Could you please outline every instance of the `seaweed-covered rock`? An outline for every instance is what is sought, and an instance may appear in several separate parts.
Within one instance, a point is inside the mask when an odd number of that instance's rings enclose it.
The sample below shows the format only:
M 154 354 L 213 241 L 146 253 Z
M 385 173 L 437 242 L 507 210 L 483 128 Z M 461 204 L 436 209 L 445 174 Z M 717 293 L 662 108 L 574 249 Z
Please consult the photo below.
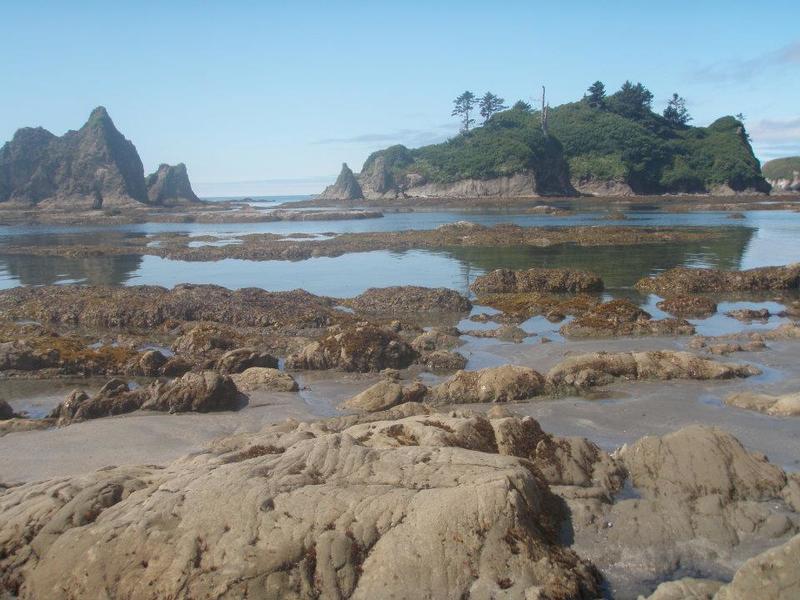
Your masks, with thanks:
M 469 288 L 476 293 L 507 293 L 530 292 L 567 293 L 592 292 L 602 291 L 604 286 L 601 278 L 592 273 L 567 269 L 532 268 L 524 271 L 516 271 L 508 269 L 497 269 L 485 275 L 478 276 Z
M 564 386 L 579 389 L 610 383 L 618 378 L 629 380 L 652 379 L 668 380 L 673 379 L 690 379 L 705 380 L 728 379 L 757 375 L 761 372 L 753 366 L 719 362 L 699 357 L 687 352 L 665 351 L 653 351 L 649 352 L 621 352 L 615 353 L 599 352 L 583 354 L 569 357 L 552 368 L 547 375 L 547 384 L 556 390 Z
M 541 394 L 544 389 L 544 378 L 535 370 L 525 367 L 510 365 L 505 365 L 500 367 L 483 369 L 478 371 L 460 371 L 448 380 L 432 388 L 427 401 L 433 404 L 453 404 L 518 401 L 528 399 Z
M 711 316 L 717 312 L 717 304 L 711 299 L 705 296 L 689 295 L 680 295 L 667 298 L 657 303 L 658 308 L 677 317 L 688 318 L 703 318 Z
M 655 293 L 665 297 L 685 294 L 708 293 L 764 291 L 797 289 L 800 285 L 800 263 L 787 266 L 765 267 L 741 271 L 725 271 L 710 269 L 699 269 L 679 267 L 665 271 L 655 276 L 642 279 L 636 283 L 636 288 L 642 291 Z
M 260 351 L 255 348 L 238 348 L 229 351 L 222 355 L 217 362 L 216 368 L 220 373 L 229 374 L 240 373 L 252 367 L 262 367 L 276 369 L 278 366 L 278 359 L 267 352 Z
M 692 335 L 696 332 L 694 326 L 682 319 L 668 319 L 656 320 L 648 313 L 627 299 L 617 299 L 596 306 L 563 326 L 560 331 L 563 335 L 571 337 L 602 337 L 656 335 Z
M 404 368 L 409 366 L 417 356 L 417 352 L 391 330 L 364 323 L 344 328 L 334 328 L 319 341 L 310 343 L 298 353 L 290 355 L 285 362 L 288 369 L 339 369 L 352 372 L 362 372 L 379 371 L 386 368 Z
M 473 307 L 468 299 L 457 292 L 447 288 L 431 288 L 416 286 L 396 286 L 383 288 L 371 288 L 344 303 L 358 312 L 382 315 L 405 314 L 443 313 L 458 313 L 467 312 Z
M 229 376 L 210 371 L 196 373 L 192 372 L 184 374 L 181 378 L 165 383 L 156 383 L 149 391 L 149 398 L 140 406 L 144 409 L 173 412 L 185 412 L 189 411 L 202 412 L 233 410 L 237 409 L 240 403 L 239 392 L 234 382 Z

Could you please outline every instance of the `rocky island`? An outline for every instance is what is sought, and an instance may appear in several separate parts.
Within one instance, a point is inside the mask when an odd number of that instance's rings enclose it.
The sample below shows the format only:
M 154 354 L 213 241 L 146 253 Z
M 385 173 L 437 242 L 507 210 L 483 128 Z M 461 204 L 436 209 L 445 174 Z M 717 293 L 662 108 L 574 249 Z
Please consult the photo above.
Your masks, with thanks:
M 371 153 L 357 175 L 345 164 L 335 183 L 324 190 L 319 199 L 341 201 L 410 198 L 494 198 L 585 195 L 616 196 L 667 194 L 698 194 L 726 195 L 767 193 L 770 188 L 755 158 L 743 123 L 732 116 L 721 117 L 706 127 L 692 127 L 683 120 L 653 113 L 650 104 L 652 96 L 643 86 L 626 83 L 621 90 L 608 96 L 599 92 L 582 100 L 546 109 L 546 117 L 523 102 L 490 115 L 481 126 L 465 131 L 443 143 L 411 149 L 398 145 Z

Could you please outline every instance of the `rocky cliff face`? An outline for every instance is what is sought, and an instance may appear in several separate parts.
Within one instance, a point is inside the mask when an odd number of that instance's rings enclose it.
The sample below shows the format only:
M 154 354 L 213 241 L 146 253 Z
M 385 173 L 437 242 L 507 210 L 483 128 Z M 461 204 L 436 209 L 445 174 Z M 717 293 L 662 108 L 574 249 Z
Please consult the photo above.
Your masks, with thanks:
M 105 108 L 99 107 L 94 109 L 85 125 L 76 131 L 70 131 L 59 137 L 42 128 L 22 128 L 0 150 L 0 205 L 65 209 L 95 209 L 111 207 L 139 207 L 150 204 L 162 204 L 178 201 L 200 201 L 191 189 L 185 165 L 161 165 L 158 171 L 145 180 L 142 162 L 133 143 L 127 139 L 118 131 Z
M 174 165 L 161 164 L 156 172 L 149 175 L 145 180 L 148 198 L 150 203 L 158 205 L 186 202 L 199 202 L 200 200 L 192 190 L 185 164 L 181 163 Z
M 793 193 L 800 192 L 800 157 L 795 156 L 771 160 L 765 163 L 762 167 L 762 171 L 769 184 L 772 186 L 773 193 Z
M 360 199 L 364 197 L 361 186 L 353 172 L 346 163 L 343 163 L 341 171 L 336 181 L 333 185 L 327 187 L 320 196 L 320 198 L 334 200 L 351 200 Z
M 104 108 L 99 106 L 91 114 L 85 125 L 77 131 L 69 131 L 64 136 L 58 137 L 41 128 L 25 128 L 18 131 L 12 140 L 0 148 L 0 202 L 94 208 L 148 202 L 142 163 L 133 144 L 118 131 Z

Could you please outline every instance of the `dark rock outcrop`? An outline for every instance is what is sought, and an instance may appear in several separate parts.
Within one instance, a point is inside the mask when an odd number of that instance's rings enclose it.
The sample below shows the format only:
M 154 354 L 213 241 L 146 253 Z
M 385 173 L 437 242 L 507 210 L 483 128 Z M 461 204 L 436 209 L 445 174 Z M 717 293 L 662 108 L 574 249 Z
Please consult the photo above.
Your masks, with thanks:
M 150 203 L 160 205 L 187 202 L 196 202 L 200 201 L 192 189 L 185 164 L 180 163 L 176 165 L 161 164 L 156 172 L 147 176 L 146 181 L 147 194 Z
M 708 317 L 717 312 L 717 304 L 712 299 L 703 296 L 683 295 L 668 298 L 657 303 L 658 308 L 675 316 L 685 318 L 693 318 Z
M 346 163 L 343 163 L 341 171 L 335 183 L 325 189 L 319 197 L 322 199 L 339 200 L 354 200 L 363 198 L 362 188 L 353 172 Z
M 563 326 L 560 331 L 563 335 L 571 337 L 603 337 L 626 336 L 661 335 L 691 335 L 695 333 L 694 325 L 683 319 L 665 319 L 659 320 L 653 319 L 651 315 L 627 299 L 617 299 L 596 306 Z
M 13 139 L 0 149 L 0 202 L 10 202 L 25 205 L 45 204 L 63 207 L 98 208 L 141 204 L 148 202 L 142 163 L 134 145 L 117 130 L 104 107 L 98 107 L 91 114 L 85 125 L 79 131 L 69 131 L 60 138 L 41 128 L 24 128 L 17 131 Z
M 156 383 L 150 389 L 150 398 L 142 405 L 143 409 L 173 412 L 186 412 L 190 411 L 203 412 L 233 410 L 239 407 L 239 392 L 233 380 L 228 376 L 209 371 L 199 373 L 191 372 L 187 373 L 180 378 L 164 384 Z

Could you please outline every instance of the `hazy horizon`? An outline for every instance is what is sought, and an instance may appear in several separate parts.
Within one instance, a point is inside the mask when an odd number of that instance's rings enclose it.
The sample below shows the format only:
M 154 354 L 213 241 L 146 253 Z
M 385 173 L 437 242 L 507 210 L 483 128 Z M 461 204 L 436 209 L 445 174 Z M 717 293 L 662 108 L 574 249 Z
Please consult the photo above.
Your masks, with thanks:
M 722 115 L 744 113 L 756 154 L 762 161 L 800 153 L 800 108 L 797 103 L 800 38 L 792 20 L 773 17 L 792 14 L 795 3 L 678 2 L 655 6 L 619 1 L 612 9 L 596 3 L 576 2 L 567 18 L 554 6 L 515 1 L 491 10 L 476 2 L 429 4 L 409 1 L 400 8 L 360 2 L 283 4 L 236 2 L 218 6 L 181 2 L 164 5 L 146 1 L 134 7 L 93 2 L 66 5 L 37 1 L 6 7 L 0 29 L 0 48 L 7 59 L 0 66 L 5 93 L 0 98 L 0 144 L 22 126 L 42 126 L 58 135 L 82 125 L 95 105 L 105 105 L 119 130 L 135 144 L 149 173 L 160 163 L 184 162 L 199 196 L 314 194 L 332 181 L 345 161 L 357 172 L 370 152 L 398 142 L 412 147 L 443 140 L 457 132 L 457 120 L 450 116 L 452 99 L 464 90 L 493 91 L 511 103 L 521 98 L 535 103 L 542 85 L 546 85 L 551 106 L 579 99 L 592 81 L 600 78 L 612 93 L 627 79 L 644 83 L 654 94 L 653 110 L 660 111 L 673 91 L 685 96 L 695 125 L 705 125 Z

